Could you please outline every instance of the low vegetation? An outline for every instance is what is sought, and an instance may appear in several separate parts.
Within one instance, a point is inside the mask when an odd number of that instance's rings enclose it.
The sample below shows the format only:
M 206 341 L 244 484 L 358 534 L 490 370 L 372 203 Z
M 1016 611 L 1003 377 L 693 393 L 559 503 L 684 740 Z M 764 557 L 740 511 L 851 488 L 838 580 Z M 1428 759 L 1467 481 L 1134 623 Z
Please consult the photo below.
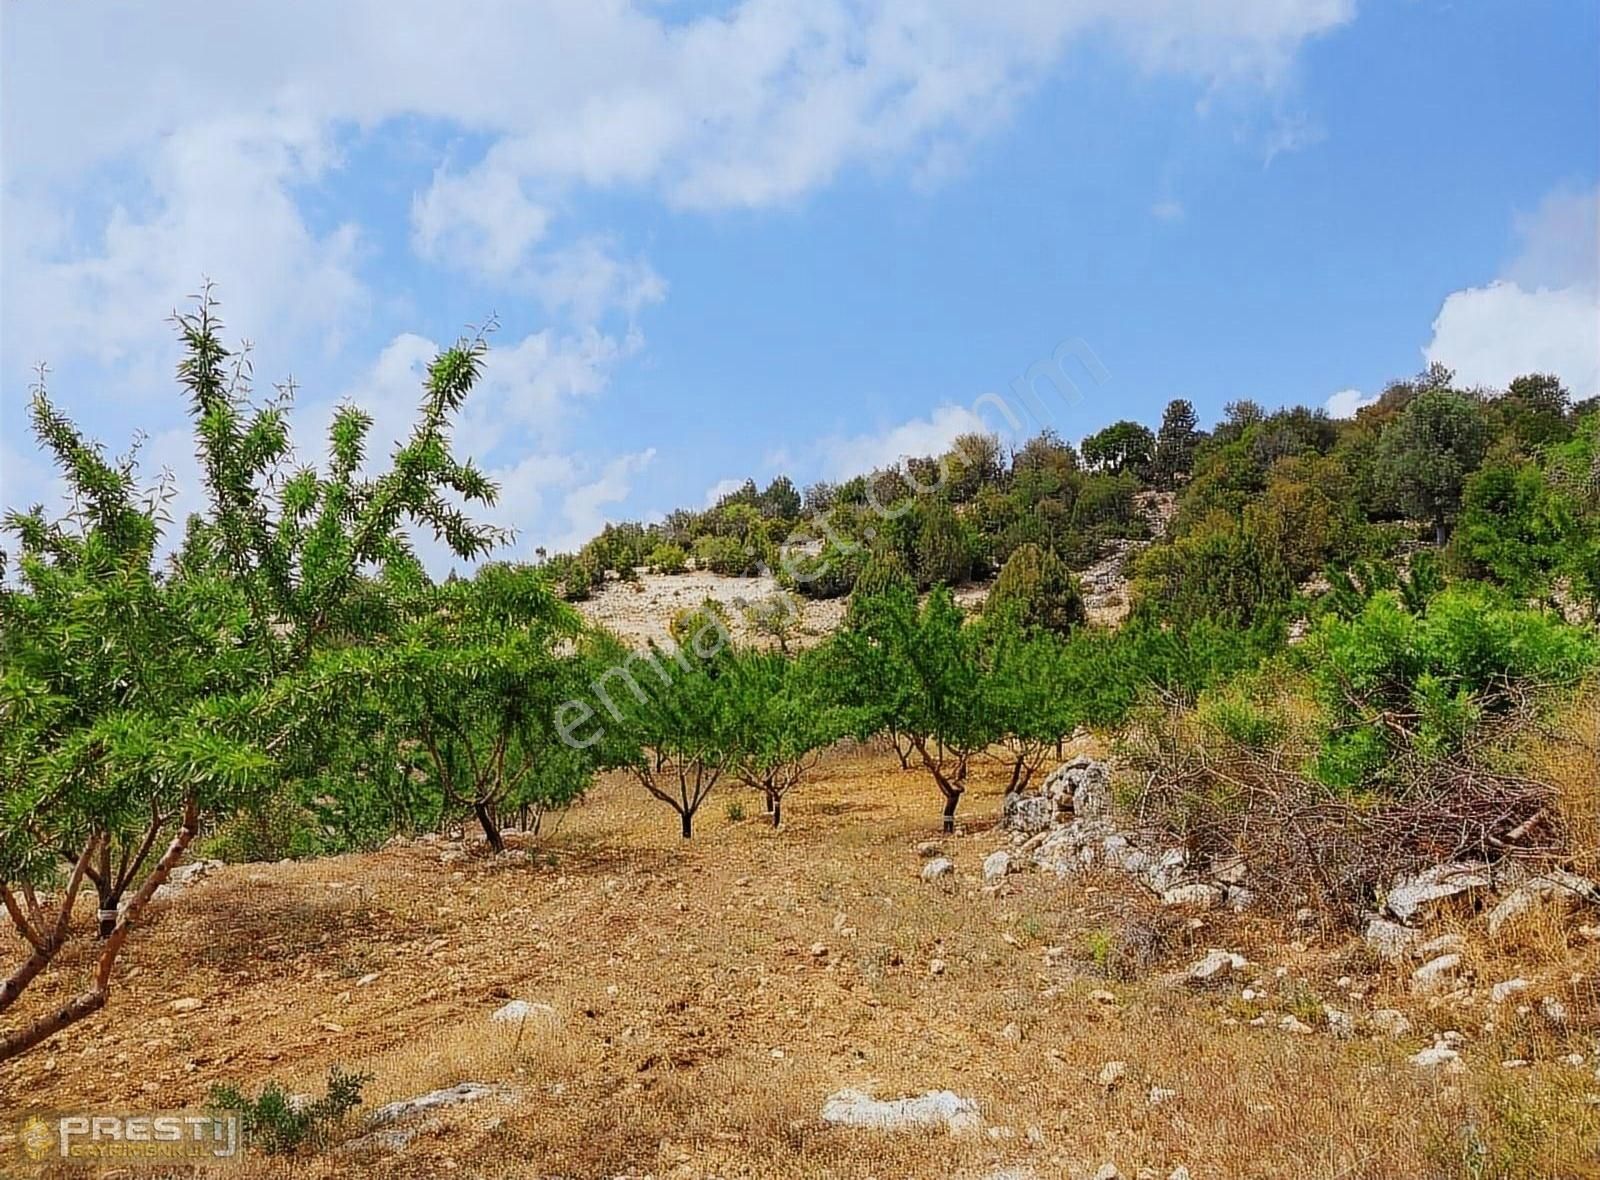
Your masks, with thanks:
M 472 520 L 497 490 L 471 462 L 454 458 L 449 427 L 476 383 L 485 342 L 469 338 L 434 359 L 409 439 L 382 464 L 366 454 L 371 419 L 352 406 L 335 415 L 323 468 L 296 465 L 283 401 L 255 402 L 207 301 L 178 322 L 186 354 L 180 369 L 205 478 L 206 507 L 168 535 L 169 491 L 83 437 L 39 389 L 34 429 L 73 492 L 74 511 L 57 520 L 38 507 L 5 517 L 15 556 L 0 594 L 0 896 L 19 952 L 0 985 L 0 1062 L 21 1056 L 107 1006 L 114 981 L 145 985 L 116 965 L 155 896 L 195 845 L 264 860 L 378 848 L 394 838 L 475 826 L 489 854 L 515 853 L 612 771 L 645 810 L 663 804 L 686 841 L 714 793 L 747 791 L 778 830 L 830 749 L 887 742 L 922 780 L 948 834 L 974 781 L 1024 791 L 1080 731 L 1124 734 L 1127 760 L 1145 772 L 1137 814 L 1199 852 L 1249 848 L 1271 906 L 1292 910 L 1309 898 L 1346 920 L 1363 910 L 1383 875 L 1408 864 L 1534 839 L 1545 857 L 1569 857 L 1577 839 L 1526 739 L 1582 695 L 1600 658 L 1600 409 L 1535 376 L 1494 392 L 1459 390 L 1440 368 L 1395 385 L 1351 422 L 1238 402 L 1209 433 L 1176 401 L 1156 431 L 1120 422 L 1073 447 L 1047 432 L 1008 454 L 984 435 L 839 485 L 748 484 L 703 513 L 673 513 L 660 525 L 612 525 L 579 553 L 522 565 L 486 561 L 505 536 Z M 690 564 L 733 578 L 776 565 L 788 590 L 745 607 L 753 640 L 734 643 L 727 614 L 712 602 L 674 618 L 669 642 L 632 652 L 568 606 L 602 582 Z M 327 1098 L 295 1107 L 280 1090 L 216 1092 L 271 1152 L 314 1142 L 360 1099 L 361 1078 L 335 1074 Z M 1076 573 L 1111 551 L 1128 551 L 1132 614 L 1115 629 L 1091 624 Z M 839 630 L 801 651 L 792 594 L 850 596 Z M 477 569 L 435 584 L 411 548 L 422 530 Z M 1102 969 L 1155 960 L 1153 941 L 1085 934 Z M 982 608 L 963 608 L 953 589 L 999 572 Z M 1170 497 L 1171 527 L 1151 538 L 1150 497 Z M 87 931 L 73 914 L 92 895 L 97 918 Z

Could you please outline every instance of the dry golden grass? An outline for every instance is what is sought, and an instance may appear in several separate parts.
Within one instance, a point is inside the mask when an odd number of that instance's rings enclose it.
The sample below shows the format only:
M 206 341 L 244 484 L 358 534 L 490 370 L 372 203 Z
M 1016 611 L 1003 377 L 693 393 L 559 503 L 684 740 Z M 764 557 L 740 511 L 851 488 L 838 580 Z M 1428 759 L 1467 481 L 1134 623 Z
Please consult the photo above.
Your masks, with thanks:
M 1194 1178 L 1596 1176 L 1600 1080 L 1558 1058 L 1594 1050 L 1596 945 L 1554 926 L 1489 946 L 1477 918 L 1462 921 L 1481 982 L 1522 975 L 1566 996 L 1574 1026 L 1564 1033 L 1470 1003 L 1412 1001 L 1400 972 L 1371 963 L 1351 936 L 1214 914 L 1168 935 L 1166 960 L 1131 981 L 1099 975 L 1094 955 L 1150 908 L 1125 882 L 1013 876 L 999 892 L 980 887 L 979 863 L 1001 841 L 991 829 L 1004 779 L 998 771 L 978 781 L 962 807 L 968 830 L 944 842 L 961 875 L 948 890 L 921 883 L 916 844 L 934 837 L 938 796 L 928 781 L 879 754 L 832 758 L 792 798 L 781 834 L 764 827 L 755 798 L 726 790 L 707 803 L 692 843 L 677 838 L 675 817 L 619 779 L 605 783 L 524 866 L 444 865 L 427 845 L 309 863 L 231 867 L 163 908 L 131 946 L 111 1008 L 0 1073 L 0 1108 L 167 1109 L 199 1104 L 218 1081 L 319 1091 L 331 1063 L 372 1073 L 367 1107 L 465 1080 L 506 1084 L 518 1095 L 450 1112 L 402 1153 L 251 1161 L 234 1175 L 563 1177 L 982 1178 L 1009 1164 L 1042 1178 L 1088 1176 L 1110 1160 L 1129 1178 L 1187 1166 Z M 886 1135 L 825 1127 L 817 1116 L 825 1095 L 850 1084 L 892 1097 L 945 1087 L 978 1099 L 987 1130 L 973 1137 Z M 1345 1008 L 1406 1007 L 1419 1033 L 1398 1042 L 1280 1032 L 1285 1011 L 1313 1020 L 1325 999 Z M 1234 946 L 1259 964 L 1229 990 L 1197 996 L 1165 979 L 1208 946 Z M 1405 1059 L 1445 1028 L 1467 1033 L 1462 1075 L 1422 1073 Z M 508 1031 L 487 1016 L 511 997 L 554 1004 L 560 1019 Z M 1106 1093 L 1096 1076 L 1108 1059 L 1127 1062 L 1126 1080 Z M 174 1016 L 168 1005 L 184 995 L 204 1000 L 200 1011 Z M 1268 998 L 1244 1002 L 1238 988 L 1259 979 Z M 724 806 L 737 797 L 751 818 L 733 823 Z M 1509 1056 L 1538 1058 L 1528 1068 L 1503 1069 Z M 1151 1086 L 1176 1092 L 1153 1106 Z

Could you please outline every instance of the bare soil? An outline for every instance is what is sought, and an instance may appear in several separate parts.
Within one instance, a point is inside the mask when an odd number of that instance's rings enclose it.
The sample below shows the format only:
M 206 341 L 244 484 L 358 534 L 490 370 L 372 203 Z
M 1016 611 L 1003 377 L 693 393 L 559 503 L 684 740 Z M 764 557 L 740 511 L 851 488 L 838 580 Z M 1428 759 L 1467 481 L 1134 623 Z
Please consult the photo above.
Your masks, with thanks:
M 884 753 L 834 756 L 790 798 L 783 832 L 765 826 L 757 797 L 729 788 L 711 796 L 692 842 L 680 840 L 675 816 L 621 779 L 607 781 L 519 864 L 475 854 L 453 865 L 429 842 L 313 862 L 229 866 L 160 905 L 129 946 L 110 1008 L 0 1072 L 0 1110 L 166 1110 L 201 1105 L 218 1081 L 319 1092 L 331 1063 L 371 1073 L 366 1108 L 466 1080 L 511 1086 L 517 1095 L 450 1111 L 398 1153 L 316 1155 L 233 1165 L 234 1176 L 805 1178 L 1088 1177 L 1109 1161 L 1125 1176 L 1272 1177 L 1593 1176 L 1600 1133 L 1593 991 L 1600 950 L 1563 924 L 1514 949 L 1473 945 L 1468 961 L 1483 984 L 1518 973 L 1567 998 L 1572 1027 L 1559 1036 L 1482 1003 L 1413 1000 L 1400 972 L 1372 961 L 1348 931 L 1215 913 L 1172 922 L 1123 880 L 1011 875 L 999 889 L 982 886 L 981 859 L 1004 841 L 992 829 L 1005 776 L 987 770 L 962 804 L 963 832 L 939 839 L 934 786 Z M 831 1128 L 818 1119 L 825 1096 L 848 1085 L 891 1098 L 945 1087 L 978 1100 L 985 1130 L 963 1138 Z M 1404 1007 L 1417 1031 L 1399 1040 L 1281 1031 L 1285 1013 L 1315 1024 L 1323 999 L 1352 1011 Z M 1197 994 L 1172 978 L 1210 945 L 1241 950 L 1254 965 L 1224 990 Z M 1466 1034 L 1460 1075 L 1417 1069 L 1407 1059 L 1447 1028 Z M 512 997 L 554 1005 L 558 1018 L 514 1029 L 488 1017 Z M 924 884 L 917 845 L 937 838 L 958 866 L 954 885 Z M 1126 980 L 1101 967 L 1108 944 L 1140 946 L 1147 958 Z M 1097 1080 L 1108 1060 L 1126 1062 L 1125 1078 L 1108 1089 Z M 53 980 L 29 1009 L 77 982 Z M 0 1143 L 0 1174 L 16 1159 L 14 1144 Z

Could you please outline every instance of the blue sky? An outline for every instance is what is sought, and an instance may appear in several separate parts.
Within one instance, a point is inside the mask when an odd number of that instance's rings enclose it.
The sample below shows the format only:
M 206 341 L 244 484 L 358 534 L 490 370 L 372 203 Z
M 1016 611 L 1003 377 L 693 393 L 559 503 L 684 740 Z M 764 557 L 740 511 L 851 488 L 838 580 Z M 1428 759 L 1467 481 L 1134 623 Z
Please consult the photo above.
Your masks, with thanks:
M 295 375 L 302 453 L 314 457 L 330 406 L 348 397 L 376 410 L 381 432 L 401 429 L 430 351 L 493 312 L 500 321 L 488 377 L 459 438 L 501 476 L 519 551 L 577 544 L 603 522 L 702 502 L 723 481 L 787 472 L 802 483 L 939 446 L 959 429 L 1004 424 L 981 404 L 1067 340 L 1084 341 L 1105 368 L 1051 423 L 1071 439 L 1124 415 L 1153 421 L 1170 397 L 1190 397 L 1208 422 L 1233 398 L 1350 407 L 1434 358 L 1489 386 L 1529 369 L 1556 370 L 1580 396 L 1600 392 L 1595 206 L 1600 167 L 1600 6 L 1577 0 L 1508 4 L 1398 0 L 1091 0 L 777 4 L 484 3 L 457 17 L 441 6 L 354 1 L 339 5 L 120 6 L 9 4 L 0 9 L 4 245 L 0 340 L 0 499 L 12 505 L 57 493 L 25 430 L 32 365 L 48 360 L 53 395 L 118 451 L 140 430 L 148 466 L 171 468 L 193 503 L 192 469 L 165 315 L 210 275 L 232 331 L 253 340 L 259 385 Z

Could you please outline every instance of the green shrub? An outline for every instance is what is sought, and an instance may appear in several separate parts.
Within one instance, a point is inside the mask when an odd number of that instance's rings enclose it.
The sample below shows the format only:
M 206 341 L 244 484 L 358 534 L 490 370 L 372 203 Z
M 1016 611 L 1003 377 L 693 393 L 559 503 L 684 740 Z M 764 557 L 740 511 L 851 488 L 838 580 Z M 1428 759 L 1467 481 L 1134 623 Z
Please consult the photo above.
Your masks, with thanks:
M 1296 593 L 1290 570 L 1234 521 L 1218 513 L 1199 528 L 1166 544 L 1152 546 L 1138 561 L 1132 592 L 1136 612 L 1182 626 L 1205 619 L 1244 629 L 1282 612 Z
M 1265 750 L 1280 744 L 1287 735 L 1288 727 L 1286 720 L 1267 703 L 1260 700 L 1250 691 L 1251 685 L 1236 679 L 1202 693 L 1196 704 L 1196 719 L 1207 732 L 1237 746 L 1253 750 Z
M 720 575 L 734 577 L 750 576 L 756 573 L 760 564 L 759 555 L 752 544 L 742 542 L 734 537 L 706 535 L 695 540 L 694 555 L 697 567 Z
M 330 1070 L 325 1096 L 307 1102 L 295 1103 L 281 1085 L 271 1081 L 257 1096 L 249 1097 L 233 1082 L 213 1086 L 209 1103 L 214 1110 L 238 1113 L 242 1132 L 250 1145 L 270 1155 L 290 1154 L 304 1147 L 319 1148 L 327 1145 L 349 1113 L 362 1102 L 361 1091 L 372 1075 L 343 1072 L 337 1065 Z
M 829 540 L 819 554 L 813 555 L 794 553 L 785 556 L 778 578 L 780 584 L 806 597 L 814 599 L 830 599 L 846 596 L 853 589 L 865 563 L 864 551 L 855 545 L 847 548 Z
M 688 554 L 681 546 L 670 542 L 665 542 L 655 547 L 647 556 L 646 563 L 654 572 L 662 574 L 681 574 L 688 568 Z
M 1325 731 L 1316 765 L 1318 776 L 1331 785 L 1352 790 L 1376 780 L 1395 757 L 1407 751 L 1433 760 L 1457 753 L 1481 719 L 1506 712 L 1522 695 L 1574 685 L 1596 662 L 1595 638 L 1548 613 L 1517 606 L 1479 587 L 1453 587 L 1437 594 L 1420 614 L 1407 610 L 1396 590 L 1375 592 L 1354 617 L 1324 616 L 1308 643 L 1305 656 L 1323 713 Z
M 936 585 L 961 585 L 972 576 L 977 553 L 976 537 L 970 527 L 960 520 L 948 505 L 936 502 L 925 510 L 917 537 L 915 571 L 919 585 L 925 588 Z
M 1081 592 L 1076 581 L 1056 555 L 1033 544 L 1025 544 L 1018 547 L 1007 560 L 987 600 L 985 612 L 1009 613 L 1022 625 L 1029 628 L 1041 628 L 1062 634 L 1083 623 L 1087 616 Z

